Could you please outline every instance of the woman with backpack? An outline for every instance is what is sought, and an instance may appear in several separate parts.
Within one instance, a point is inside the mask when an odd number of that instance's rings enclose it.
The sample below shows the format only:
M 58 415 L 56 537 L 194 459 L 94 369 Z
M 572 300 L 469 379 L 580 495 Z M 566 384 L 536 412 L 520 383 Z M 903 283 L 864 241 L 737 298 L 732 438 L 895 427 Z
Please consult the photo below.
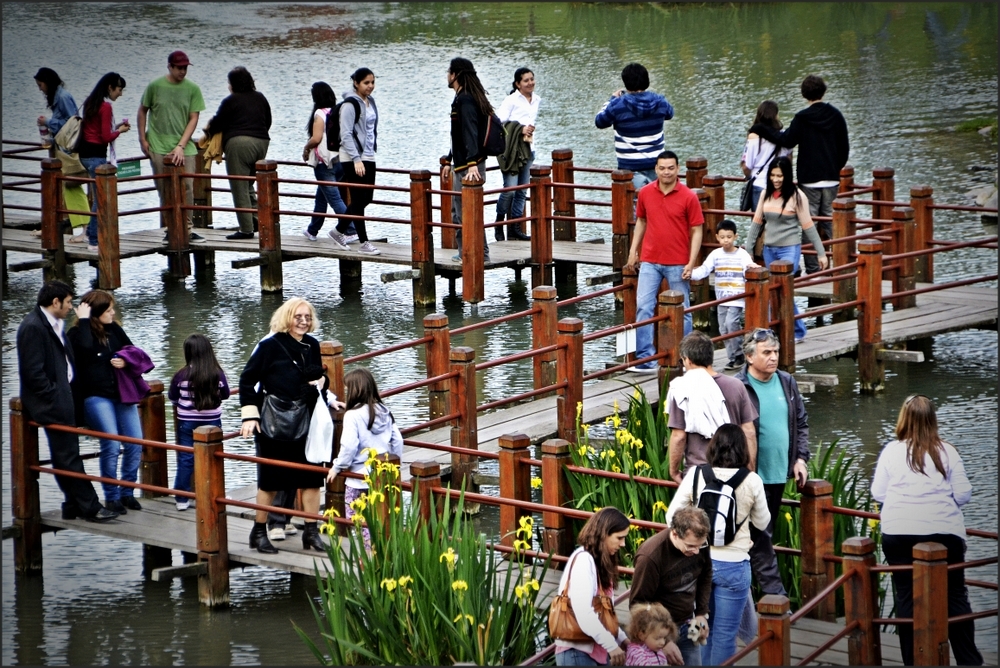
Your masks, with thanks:
M 749 550 L 751 546 L 750 523 L 762 530 L 766 528 L 770 519 L 763 483 L 759 475 L 750 470 L 750 454 L 744 433 L 739 425 L 725 424 L 719 427 L 709 444 L 707 452 L 708 464 L 690 468 L 685 475 L 670 505 L 665 522 L 669 524 L 675 511 L 685 507 L 696 506 L 706 510 L 712 527 L 708 539 L 711 549 L 713 587 L 710 600 L 709 631 L 707 643 L 702 652 L 703 664 L 718 665 L 736 652 L 736 638 L 744 608 L 750 595 L 751 573 Z
M 372 94 L 375 84 L 375 76 L 369 68 L 361 67 L 352 74 L 353 90 L 345 91 L 342 96 L 344 100 L 340 109 L 340 146 L 339 159 L 343 165 L 344 181 L 350 183 L 374 185 L 376 176 L 375 156 L 377 149 L 378 109 Z M 347 236 L 349 224 L 353 221 L 360 244 L 359 252 L 377 256 L 379 252 L 368 239 L 366 223 L 363 218 L 351 219 L 342 219 L 329 234 L 337 243 L 346 246 L 350 240 Z M 349 188 L 349 201 L 346 214 L 364 217 L 365 209 L 375 196 L 372 188 Z
M 317 187 L 315 198 L 314 214 L 324 214 L 327 210 L 327 204 L 337 214 L 347 213 L 347 206 L 342 199 L 339 187 L 329 183 L 341 181 L 343 174 L 338 153 L 330 150 L 326 128 L 329 114 L 336 114 L 336 96 L 330 85 L 322 81 L 313 83 L 311 92 L 314 105 L 307 127 L 309 138 L 303 149 L 303 160 L 313 167 L 315 180 L 328 183 Z M 315 241 L 326 219 L 321 216 L 313 216 L 303 235 L 311 241 Z M 347 248 L 346 243 L 341 243 L 331 234 L 336 245 L 343 250 Z

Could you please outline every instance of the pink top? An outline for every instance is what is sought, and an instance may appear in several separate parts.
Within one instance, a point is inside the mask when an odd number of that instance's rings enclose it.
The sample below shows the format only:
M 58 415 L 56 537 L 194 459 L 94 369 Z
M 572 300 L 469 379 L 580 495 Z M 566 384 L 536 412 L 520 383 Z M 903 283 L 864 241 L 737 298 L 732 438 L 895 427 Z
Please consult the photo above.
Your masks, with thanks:
M 667 657 L 663 651 L 654 651 L 645 645 L 645 643 L 631 642 L 628 646 L 625 662 L 625 666 L 657 666 L 668 665 Z

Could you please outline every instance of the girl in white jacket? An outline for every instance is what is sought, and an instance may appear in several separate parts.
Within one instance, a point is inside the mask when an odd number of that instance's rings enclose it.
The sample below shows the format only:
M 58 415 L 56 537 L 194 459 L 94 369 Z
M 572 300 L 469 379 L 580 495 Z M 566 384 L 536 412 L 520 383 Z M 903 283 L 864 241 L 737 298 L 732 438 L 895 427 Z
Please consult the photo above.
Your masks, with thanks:
M 346 470 L 365 476 L 371 472 L 367 464 L 370 448 L 378 455 L 390 454 L 402 456 L 403 439 L 391 413 L 381 400 L 375 380 L 368 369 L 354 369 L 346 374 L 344 379 L 346 411 L 343 420 L 343 426 L 339 452 L 327 477 L 328 482 L 332 482 L 339 473 Z M 362 479 L 348 477 L 345 482 L 345 503 L 347 520 L 356 514 L 351 504 L 368 491 L 368 484 Z M 365 548 L 371 550 L 370 532 L 366 527 L 363 531 Z

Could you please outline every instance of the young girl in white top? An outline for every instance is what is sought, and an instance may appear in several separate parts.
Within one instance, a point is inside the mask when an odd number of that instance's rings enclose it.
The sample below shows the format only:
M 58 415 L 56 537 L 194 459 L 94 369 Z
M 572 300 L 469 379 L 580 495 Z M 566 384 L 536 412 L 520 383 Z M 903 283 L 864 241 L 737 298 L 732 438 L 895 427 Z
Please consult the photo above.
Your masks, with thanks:
M 511 92 L 503 101 L 497 111 L 497 115 L 502 124 L 513 120 L 521 125 L 521 137 L 510 137 L 510 141 L 523 141 L 529 145 L 531 158 L 516 171 L 503 172 L 503 188 L 528 184 L 530 179 L 530 169 L 535 158 L 534 145 L 536 120 L 541 100 L 539 96 L 534 94 L 535 80 L 533 72 L 524 66 L 515 71 Z M 501 193 L 497 202 L 496 221 L 523 217 L 526 191 L 522 190 Z M 523 233 L 520 222 L 507 225 L 509 239 L 514 240 L 529 240 L 528 236 Z M 494 227 L 496 240 L 501 241 L 505 239 L 503 226 Z
M 896 424 L 896 439 L 886 444 L 879 457 L 871 487 L 871 496 L 883 505 L 881 513 L 882 546 L 887 564 L 913 564 L 912 549 L 918 542 L 940 542 L 947 550 L 947 562 L 951 564 L 965 561 L 966 531 L 961 507 L 971 499 L 972 491 L 962 460 L 954 446 L 940 439 L 934 405 L 927 396 L 911 395 L 902 405 Z M 975 645 L 973 620 L 949 624 L 949 639 L 957 665 L 983 665 L 983 659 Z M 964 570 L 949 570 L 948 575 L 948 616 L 972 613 L 965 582 Z M 901 618 L 913 617 L 912 571 L 891 572 L 895 593 L 896 615 Z M 898 628 L 904 665 L 913 665 L 913 627 L 901 623 Z
M 339 473 L 346 470 L 365 476 L 371 472 L 367 464 L 370 449 L 378 455 L 388 454 L 402 456 L 403 439 L 391 413 L 381 400 L 375 380 L 369 370 L 361 368 L 348 372 L 344 378 L 346 411 L 343 420 L 343 426 L 339 452 L 327 477 L 327 482 L 332 482 Z M 345 482 L 345 503 L 347 520 L 356 514 L 351 504 L 368 491 L 368 484 L 363 480 L 349 476 Z M 366 549 L 371 549 L 370 532 L 366 527 L 363 532 Z

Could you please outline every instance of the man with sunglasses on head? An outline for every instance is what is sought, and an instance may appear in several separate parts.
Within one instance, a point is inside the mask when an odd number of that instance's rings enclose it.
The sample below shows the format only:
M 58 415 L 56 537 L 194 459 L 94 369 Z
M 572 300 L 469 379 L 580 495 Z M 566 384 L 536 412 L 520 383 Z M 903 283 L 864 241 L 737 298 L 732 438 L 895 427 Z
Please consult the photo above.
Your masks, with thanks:
M 743 383 L 759 415 L 754 421 L 757 439 L 756 471 L 763 481 L 771 519 L 766 529 L 761 532 L 751 525 L 751 538 L 753 545 L 750 552 L 752 571 L 765 594 L 786 595 L 778 569 L 772 539 L 786 481 L 793 476 L 800 489 L 809 477 L 807 464 L 811 455 L 808 445 L 809 430 L 807 414 L 801 394 L 792 375 L 778 369 L 779 342 L 775 334 L 769 329 L 758 328 L 744 336 L 743 348 L 747 364 L 734 377 Z

